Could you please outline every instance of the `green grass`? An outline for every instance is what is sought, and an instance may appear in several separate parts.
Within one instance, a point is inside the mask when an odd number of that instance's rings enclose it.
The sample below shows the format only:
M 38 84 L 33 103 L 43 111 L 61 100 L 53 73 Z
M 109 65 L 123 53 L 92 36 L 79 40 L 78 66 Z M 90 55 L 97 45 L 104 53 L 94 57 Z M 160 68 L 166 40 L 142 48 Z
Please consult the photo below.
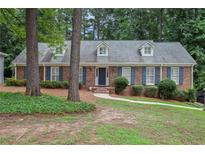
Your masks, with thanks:
M 155 105 L 151 105 L 137 104 L 120 101 L 116 101 L 103 99 L 98 101 L 98 103 L 104 106 L 109 106 L 116 110 L 122 111 L 122 112 L 126 113 L 128 120 L 130 116 L 133 120 L 133 128 L 142 136 L 151 140 L 153 144 L 205 144 L 205 132 L 204 134 L 205 126 L 205 112 L 203 111 L 194 110 L 186 109 L 171 107 Z
M 193 104 L 195 103 L 185 102 L 171 101 L 169 101 L 163 100 L 150 98 L 146 97 L 148 98 L 144 97 L 123 97 L 131 100 L 141 101 L 156 102 L 168 104 L 178 105 L 190 107 L 198 107 L 200 106 Z
M 69 102 L 62 98 L 56 97 L 54 96 L 44 95 L 37 97 L 32 97 L 23 95 L 25 94 L 19 93 L 14 93 L 0 92 L 0 113 L 12 113 L 31 114 L 35 113 L 58 114 L 67 113 L 82 112 L 86 112 L 91 111 L 95 109 L 95 105 L 86 103 L 84 102 Z
M 97 137 L 101 139 L 105 144 L 127 144 L 131 145 L 142 144 L 151 144 L 151 141 L 140 135 L 141 134 L 136 131 L 138 130 L 133 129 L 120 127 L 109 125 L 106 125 L 98 127 L 96 131 Z

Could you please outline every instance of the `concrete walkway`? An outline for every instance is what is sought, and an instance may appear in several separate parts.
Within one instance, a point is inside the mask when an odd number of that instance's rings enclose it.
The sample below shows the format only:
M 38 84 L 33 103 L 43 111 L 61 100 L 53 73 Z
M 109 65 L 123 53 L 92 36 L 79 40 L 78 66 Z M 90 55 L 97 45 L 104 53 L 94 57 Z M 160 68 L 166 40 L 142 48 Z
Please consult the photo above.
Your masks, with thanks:
M 187 109 L 198 110 L 203 111 L 203 108 L 199 108 L 193 107 L 183 106 L 179 105 L 169 104 L 154 102 L 140 101 L 130 100 L 125 98 L 113 97 L 108 94 L 94 93 L 94 96 L 105 99 L 109 99 L 114 100 L 124 101 L 128 102 L 141 104 L 154 105 L 158 105 L 165 106 L 174 107 Z

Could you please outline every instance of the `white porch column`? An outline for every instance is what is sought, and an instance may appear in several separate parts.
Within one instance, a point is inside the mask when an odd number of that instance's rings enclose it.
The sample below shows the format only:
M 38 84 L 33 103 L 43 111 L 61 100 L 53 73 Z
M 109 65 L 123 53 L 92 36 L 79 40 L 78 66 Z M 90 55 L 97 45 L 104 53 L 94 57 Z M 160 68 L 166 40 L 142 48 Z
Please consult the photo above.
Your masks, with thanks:
M 15 81 L 17 78 L 17 68 L 15 63 L 15 71 L 14 69 Z
M 43 79 L 45 82 L 46 76 L 46 72 L 45 74 L 46 69 L 45 68 L 45 64 L 44 66 L 44 75 Z
M 162 67 L 163 65 L 161 63 L 160 68 L 160 82 L 162 79 L 162 75 L 163 71 L 162 73 Z

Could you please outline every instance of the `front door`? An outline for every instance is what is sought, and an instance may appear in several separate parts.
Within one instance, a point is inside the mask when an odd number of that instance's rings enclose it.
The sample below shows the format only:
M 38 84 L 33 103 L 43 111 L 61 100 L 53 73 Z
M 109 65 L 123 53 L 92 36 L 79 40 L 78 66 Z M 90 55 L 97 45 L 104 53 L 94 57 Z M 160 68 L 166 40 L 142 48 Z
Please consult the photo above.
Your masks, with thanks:
M 98 85 L 106 85 L 106 68 L 99 68 L 99 72 L 98 81 Z

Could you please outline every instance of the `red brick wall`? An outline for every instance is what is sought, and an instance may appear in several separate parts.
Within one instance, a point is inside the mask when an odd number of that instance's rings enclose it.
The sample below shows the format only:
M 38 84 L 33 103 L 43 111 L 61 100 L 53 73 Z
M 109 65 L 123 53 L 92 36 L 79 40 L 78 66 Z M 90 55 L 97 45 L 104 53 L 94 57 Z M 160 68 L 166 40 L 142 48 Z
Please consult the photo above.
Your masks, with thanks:
M 91 87 L 95 86 L 95 67 L 93 66 L 87 66 L 86 69 L 86 87 Z
M 17 79 L 22 80 L 20 79 L 24 79 L 24 66 L 17 66 L 16 69 L 17 73 L 16 71 L 16 75 Z
M 70 68 L 69 66 L 64 66 L 63 69 L 63 80 L 67 80 L 68 81 L 69 80 Z
M 111 66 L 110 68 L 109 66 L 109 85 L 113 87 L 114 85 L 114 81 L 115 79 L 118 75 L 118 67 Z
M 138 83 L 140 85 L 142 82 L 142 66 L 138 66 L 140 67 L 136 67 L 136 81 L 135 79 L 137 85 Z
M 17 79 L 22 80 L 20 79 L 24 79 L 24 69 L 25 71 L 24 66 L 18 66 L 16 67 L 17 73 L 16 71 L 17 75 L 16 73 L 17 77 Z M 39 72 L 40 80 L 43 80 L 44 78 L 44 70 L 43 66 L 40 66 L 39 68 Z
M 191 71 L 191 67 L 184 67 L 184 76 L 183 85 L 179 85 L 178 87 L 185 90 L 191 87 L 191 80 L 192 76 Z M 87 66 L 86 86 L 86 87 L 90 87 L 95 86 L 95 67 L 93 66 Z M 117 77 L 118 67 L 114 66 L 110 66 L 109 69 L 109 84 L 112 88 L 114 85 L 114 79 Z M 136 84 L 141 84 L 142 78 L 142 66 L 138 66 L 137 68 L 136 66 Z M 17 79 L 23 79 L 24 77 L 24 66 L 18 66 L 16 67 L 17 71 Z M 63 69 L 63 80 L 69 80 L 69 73 L 70 68 L 68 66 L 64 66 Z M 39 69 L 40 80 L 43 80 L 44 78 L 44 67 L 42 66 L 40 66 Z M 162 79 L 166 79 L 167 77 L 167 67 L 163 67 L 162 70 Z M 128 91 L 130 91 L 129 89 Z
M 44 67 L 42 66 L 39 67 L 39 72 L 40 80 L 44 80 Z
M 183 85 L 179 85 L 178 87 L 182 89 L 187 89 L 191 87 L 192 77 L 191 71 L 191 67 L 184 67 L 184 74 Z
M 184 78 L 183 81 L 183 85 L 178 85 L 178 88 L 185 90 L 189 89 L 190 88 L 192 83 L 191 84 L 192 80 L 191 67 L 187 66 L 188 67 L 184 67 L 184 76 L 183 74 Z M 167 67 L 163 67 L 163 73 L 162 78 L 165 79 L 167 78 Z

